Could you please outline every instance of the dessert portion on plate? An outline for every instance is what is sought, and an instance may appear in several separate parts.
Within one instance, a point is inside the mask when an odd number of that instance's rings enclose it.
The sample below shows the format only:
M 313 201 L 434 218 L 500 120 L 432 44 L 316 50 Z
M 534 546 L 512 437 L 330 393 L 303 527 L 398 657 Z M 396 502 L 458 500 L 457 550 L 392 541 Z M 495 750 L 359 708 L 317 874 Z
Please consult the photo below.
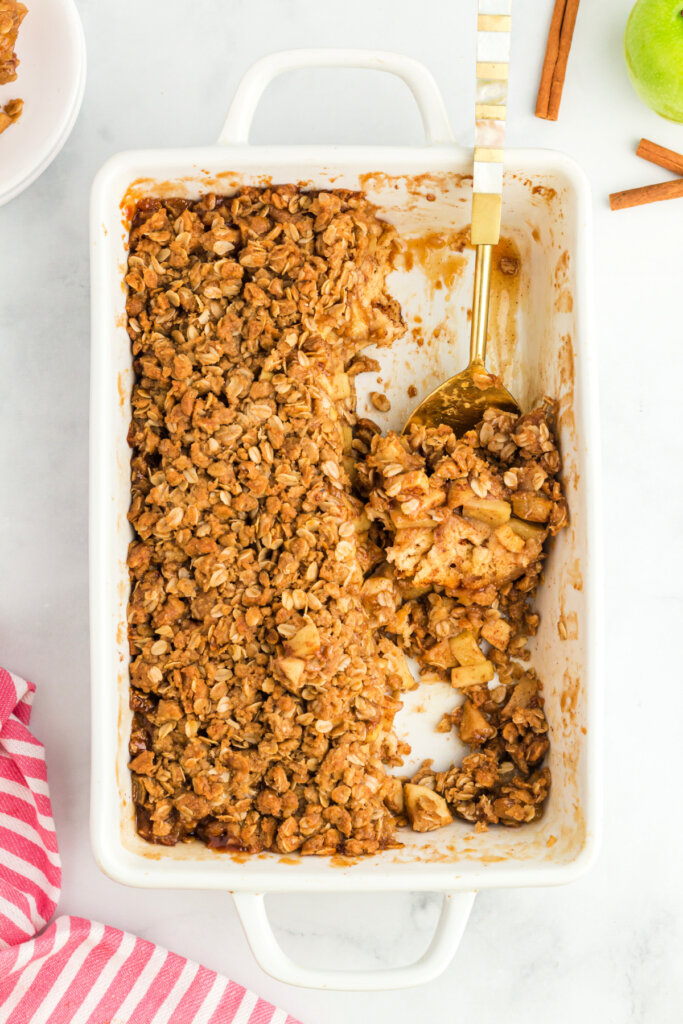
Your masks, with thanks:
M 0 0 L 0 86 L 16 80 L 19 62 L 15 50 L 16 42 L 20 26 L 28 10 L 26 6 L 17 0 Z
M 24 101 L 21 99 L 14 99 L 7 102 L 0 110 L 0 134 L 13 124 L 17 122 L 23 113 Z
M 375 424 L 356 415 L 355 377 L 378 366 L 362 352 L 370 344 L 389 345 L 406 331 L 401 311 L 385 285 L 401 240 L 360 193 L 278 186 L 192 200 L 147 198 L 138 203 L 130 234 L 127 311 L 136 377 L 132 397 L 132 480 L 129 625 L 132 723 L 130 748 L 138 831 L 148 841 L 169 845 L 196 837 L 213 848 L 249 852 L 362 855 L 399 845 L 399 825 L 425 831 L 447 824 L 455 814 L 483 829 L 490 824 L 519 825 L 539 817 L 549 788 L 548 739 L 540 683 L 527 665 L 526 641 L 539 623 L 529 601 L 539 581 L 546 538 L 567 522 L 550 402 L 519 418 L 494 411 L 460 441 L 446 428 L 382 437 Z M 408 782 L 395 776 L 408 749 L 393 730 L 402 691 L 417 686 L 405 656 L 416 657 L 423 682 L 444 681 L 466 696 L 438 728 L 455 729 L 472 750 L 461 765 L 436 773 L 427 762 Z
M 17 80 L 17 68 L 20 62 L 16 54 L 15 48 L 20 25 L 28 10 L 24 4 L 15 0 L 0 0 L 0 86 Z M 19 119 L 23 110 L 23 99 L 12 99 L 0 108 L 0 134 Z

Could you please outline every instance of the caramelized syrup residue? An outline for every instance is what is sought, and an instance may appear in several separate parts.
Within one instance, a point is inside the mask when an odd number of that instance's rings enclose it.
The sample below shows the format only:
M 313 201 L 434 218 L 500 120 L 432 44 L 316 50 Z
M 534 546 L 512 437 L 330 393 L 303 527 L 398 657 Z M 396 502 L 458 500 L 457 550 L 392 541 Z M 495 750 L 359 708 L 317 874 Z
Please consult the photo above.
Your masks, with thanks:
M 520 252 L 515 240 L 503 236 L 494 250 L 493 257 L 489 322 L 489 337 L 490 369 L 507 381 L 511 377 L 509 372 L 513 364 L 518 340 L 517 329 L 523 271 Z
M 422 269 L 433 299 L 435 292 L 445 289 L 447 295 L 452 293 L 467 262 L 463 251 L 469 243 L 469 228 L 456 233 L 431 233 L 417 237 L 407 239 L 403 259 L 404 270 L 411 271 L 416 264 Z

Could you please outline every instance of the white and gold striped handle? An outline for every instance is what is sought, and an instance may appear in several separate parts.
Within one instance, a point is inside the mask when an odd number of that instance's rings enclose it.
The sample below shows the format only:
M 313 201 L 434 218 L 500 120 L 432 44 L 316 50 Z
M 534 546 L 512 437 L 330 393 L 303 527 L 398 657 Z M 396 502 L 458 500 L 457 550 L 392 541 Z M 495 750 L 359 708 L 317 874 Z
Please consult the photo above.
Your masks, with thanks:
M 472 243 L 476 245 L 494 245 L 498 242 L 500 233 L 504 143 L 508 84 L 512 0 L 478 0 L 476 107 L 472 226 Z

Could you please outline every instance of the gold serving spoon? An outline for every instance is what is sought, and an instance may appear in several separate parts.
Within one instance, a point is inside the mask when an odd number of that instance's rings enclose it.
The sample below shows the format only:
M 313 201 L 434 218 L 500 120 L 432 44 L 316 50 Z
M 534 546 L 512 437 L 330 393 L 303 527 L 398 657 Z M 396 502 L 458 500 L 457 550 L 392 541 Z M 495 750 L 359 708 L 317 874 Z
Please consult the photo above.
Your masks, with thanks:
M 493 406 L 518 414 L 521 408 L 513 397 L 503 386 L 499 378 L 489 373 L 485 365 L 489 313 L 493 247 L 500 238 L 503 149 L 510 47 L 510 20 L 511 0 L 497 0 L 498 14 L 480 13 L 483 5 L 488 13 L 492 6 L 491 1 L 480 0 L 477 52 L 477 91 L 471 241 L 476 247 L 476 254 L 469 365 L 463 371 L 444 382 L 428 395 L 411 414 L 402 433 L 408 432 L 412 425 L 436 426 L 445 423 L 460 436 L 480 421 L 486 409 Z

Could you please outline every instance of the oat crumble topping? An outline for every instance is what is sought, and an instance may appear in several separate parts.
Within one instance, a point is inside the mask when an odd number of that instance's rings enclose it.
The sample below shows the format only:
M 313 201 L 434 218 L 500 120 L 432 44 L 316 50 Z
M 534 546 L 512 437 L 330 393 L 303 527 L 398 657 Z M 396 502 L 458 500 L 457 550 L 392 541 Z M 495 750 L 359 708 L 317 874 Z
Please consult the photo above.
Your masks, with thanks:
M 489 823 L 517 825 L 539 816 L 549 785 L 547 723 L 535 673 L 522 665 L 539 620 L 528 602 L 540 578 L 544 539 L 567 521 L 549 403 L 520 419 L 495 411 L 460 442 L 447 429 L 381 437 L 373 422 L 356 418 L 355 376 L 379 368 L 362 350 L 369 344 L 390 345 L 405 329 L 399 306 L 385 288 L 400 240 L 361 194 L 344 191 L 303 192 L 285 185 L 190 201 L 149 199 L 139 202 L 130 233 L 127 312 L 136 376 L 132 398 L 132 478 L 129 627 L 133 721 L 130 748 L 138 832 L 151 841 L 168 845 L 195 837 L 218 849 L 359 855 L 398 845 L 397 825 L 428 831 L 461 816 L 483 829 Z M 472 749 L 461 765 L 438 774 L 427 762 L 407 785 L 386 770 L 400 766 L 408 750 L 392 730 L 402 691 L 415 686 L 405 655 L 417 657 L 423 681 L 448 680 L 467 697 L 438 727 L 456 730 Z

